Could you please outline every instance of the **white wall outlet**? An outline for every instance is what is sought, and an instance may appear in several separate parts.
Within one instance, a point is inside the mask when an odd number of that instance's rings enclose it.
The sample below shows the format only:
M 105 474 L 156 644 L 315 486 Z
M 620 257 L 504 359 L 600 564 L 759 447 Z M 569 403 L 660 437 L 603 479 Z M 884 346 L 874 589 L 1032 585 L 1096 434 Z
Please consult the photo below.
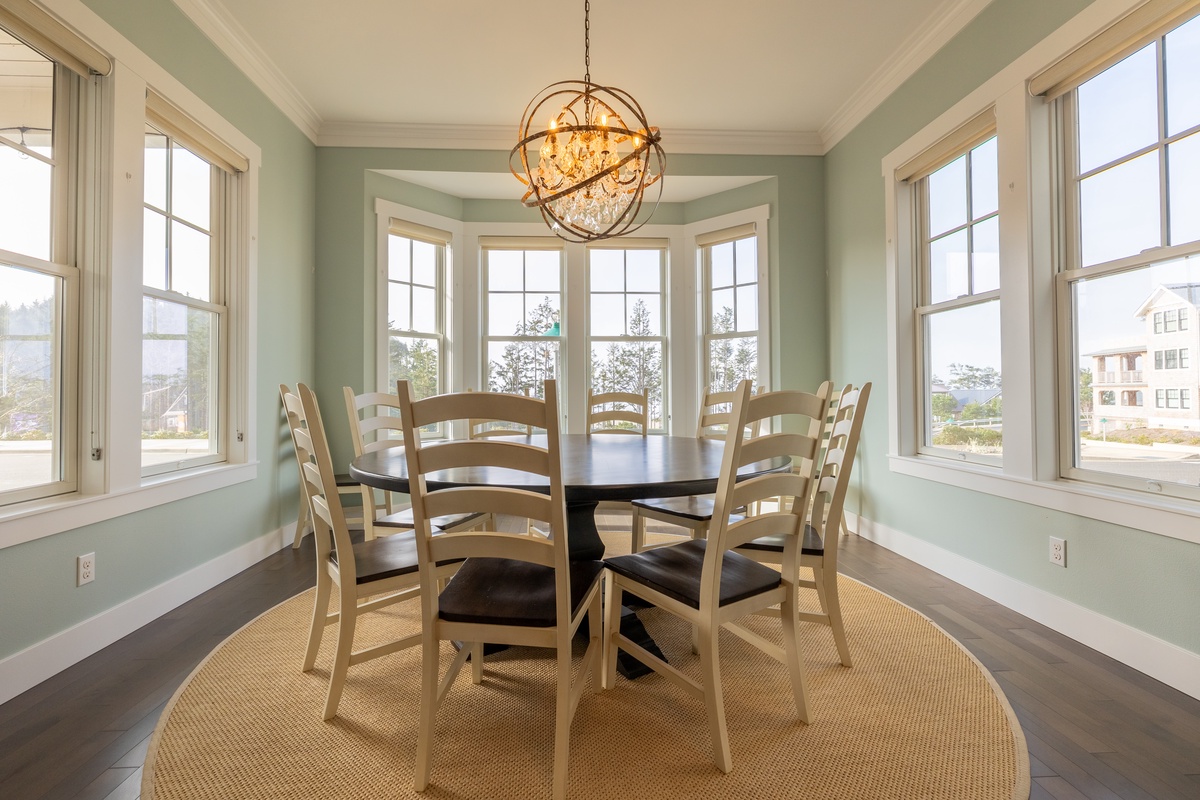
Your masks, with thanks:
M 95 579 L 95 553 L 77 556 L 77 587 L 91 582 Z
M 1051 563 L 1066 568 L 1066 540 L 1058 537 L 1050 537 L 1049 542 L 1049 559 Z

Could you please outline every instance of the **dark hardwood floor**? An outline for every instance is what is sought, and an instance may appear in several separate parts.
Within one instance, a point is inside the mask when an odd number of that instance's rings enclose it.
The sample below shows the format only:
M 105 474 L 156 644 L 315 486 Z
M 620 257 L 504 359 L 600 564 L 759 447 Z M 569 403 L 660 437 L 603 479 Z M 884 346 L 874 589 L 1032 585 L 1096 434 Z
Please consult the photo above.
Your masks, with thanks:
M 993 672 L 1019 717 L 1029 748 L 1032 777 L 1031 800 L 1118 799 L 1197 800 L 1200 796 L 1200 702 L 1149 678 L 855 535 L 842 538 L 841 571 L 881 590 L 924 613 L 958 639 Z M 285 549 L 0 707 L 0 798 L 7 800 L 77 799 L 130 800 L 139 797 L 141 768 L 151 733 L 169 697 L 197 664 L 223 639 L 262 612 L 311 585 L 315 579 L 311 539 L 300 551 Z M 629 524 L 616 514 L 603 517 L 603 528 Z

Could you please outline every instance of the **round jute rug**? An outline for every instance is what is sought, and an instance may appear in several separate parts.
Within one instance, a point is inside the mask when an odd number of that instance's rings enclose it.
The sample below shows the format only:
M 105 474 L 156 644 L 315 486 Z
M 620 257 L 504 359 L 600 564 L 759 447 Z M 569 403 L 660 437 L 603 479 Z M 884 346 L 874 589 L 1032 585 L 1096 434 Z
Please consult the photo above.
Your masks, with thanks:
M 797 722 L 784 668 L 730 633 L 721 635 L 721 659 L 733 770 L 722 775 L 712 761 L 703 708 L 656 674 L 618 682 L 614 688 L 584 695 L 572 727 L 568 791 L 572 800 L 587 798 L 786 798 L 1000 800 L 1029 797 L 1029 766 L 1023 735 L 1005 698 L 986 670 L 968 652 L 925 617 L 872 589 L 842 577 L 843 607 L 854 667 L 841 667 L 828 628 L 806 624 L 803 641 L 814 721 L 807 725 Z M 401 798 L 549 798 L 553 723 L 553 661 L 542 651 L 520 647 L 488 657 L 483 685 L 473 686 L 464 668 L 439 711 L 431 785 L 422 796 L 412 790 L 419 683 L 419 647 L 351 668 L 337 718 L 320 720 L 335 632 L 328 628 L 316 669 L 305 675 L 300 666 L 312 600 L 311 590 L 279 605 L 237 632 L 213 652 L 176 693 L 158 724 L 145 765 L 141 796 L 147 800 Z M 638 612 L 667 657 L 679 665 L 695 664 L 688 629 L 660 611 Z M 361 619 L 360 642 L 420 623 L 415 602 Z M 778 640 L 778 622 L 764 619 L 754 624 Z

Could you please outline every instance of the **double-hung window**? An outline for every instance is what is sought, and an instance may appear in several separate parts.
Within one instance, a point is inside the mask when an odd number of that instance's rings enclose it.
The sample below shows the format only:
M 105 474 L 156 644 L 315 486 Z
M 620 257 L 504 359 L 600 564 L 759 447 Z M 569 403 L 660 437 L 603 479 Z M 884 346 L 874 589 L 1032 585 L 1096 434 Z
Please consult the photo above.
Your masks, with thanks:
M 595 392 L 617 391 L 640 392 L 647 388 L 649 395 L 649 429 L 666 430 L 664 397 L 667 354 L 665 330 L 667 293 L 666 288 L 666 242 L 619 239 L 590 246 L 588 252 L 590 387 Z
M 77 196 L 70 181 L 72 144 L 78 132 L 78 115 L 70 99 L 82 82 L 76 74 L 0 28 L 0 67 L 7 76 L 0 90 L 0 505 L 73 491 L 77 483 L 76 464 L 78 441 L 75 433 L 78 386 L 75 368 L 79 282 L 74 235 L 69 226 Z
M 545 243 L 490 237 L 481 241 L 483 265 L 484 377 L 488 391 L 543 396 L 543 380 L 560 378 L 563 373 L 563 320 L 559 319 L 562 307 L 564 254 L 560 243 L 548 239 Z
M 920 407 L 923 421 L 922 452 L 985 462 L 997 462 L 1002 452 L 999 215 L 997 183 L 997 138 L 986 132 L 981 143 L 970 143 L 915 184 L 917 230 L 913 240 L 919 243 L 919 280 L 916 322 L 923 389 Z
M 760 277 L 757 236 L 752 222 L 747 225 L 698 237 L 703 298 L 702 336 L 705 371 L 704 391 L 714 392 L 732 390 L 741 380 L 748 379 L 757 384 L 759 380 L 760 350 L 759 304 L 760 296 Z
M 1195 497 L 1200 468 L 1180 459 L 1177 451 L 1154 444 L 1200 445 L 1200 414 L 1189 401 L 1200 380 L 1188 355 L 1200 343 L 1200 333 L 1190 324 L 1200 299 L 1200 17 L 1165 30 L 1139 48 L 1065 92 L 1057 99 L 1061 136 L 1064 263 L 1058 281 L 1064 338 L 1070 345 L 1069 374 L 1063 385 L 1071 411 L 1065 422 L 1063 472 L 1073 478 Z M 1155 397 L 1154 408 L 1098 411 L 1092 398 L 1116 389 L 1146 392 Z M 1120 369 L 1100 371 L 1096 353 L 1121 353 Z M 1154 369 L 1132 369 L 1143 357 Z
M 444 286 L 450 234 L 393 219 L 387 238 L 387 389 L 392 392 L 398 380 L 409 380 L 418 399 L 444 392 L 445 334 Z

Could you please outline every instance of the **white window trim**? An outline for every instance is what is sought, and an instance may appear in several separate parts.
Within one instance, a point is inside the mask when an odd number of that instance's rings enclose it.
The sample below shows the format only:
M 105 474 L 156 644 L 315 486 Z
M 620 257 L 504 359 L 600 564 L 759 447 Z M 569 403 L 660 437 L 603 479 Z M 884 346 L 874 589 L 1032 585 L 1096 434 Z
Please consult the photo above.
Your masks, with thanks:
M 257 403 L 256 399 L 258 170 L 263 158 L 258 146 L 78 0 L 42 0 L 45 7 L 112 57 L 114 65 L 100 108 L 94 109 L 93 130 L 102 129 L 111 147 L 97 153 L 96 171 L 107 177 L 100 185 L 84 184 L 85 212 L 99 222 L 93 240 L 82 245 L 80 329 L 92 332 L 79 347 L 79 489 L 74 493 L 0 507 L 0 550 L 257 478 Z M 230 233 L 232 256 L 238 263 L 229 286 L 230 339 L 228 353 L 228 462 L 143 478 L 141 472 L 139 403 L 128 401 L 128 395 L 140 390 L 140 358 L 115 358 L 114 353 L 141 353 L 143 159 L 146 92 L 148 86 L 167 98 L 195 120 L 248 158 L 251 167 L 237 180 L 243 227 Z M 87 457 L 94 447 L 102 451 L 99 462 Z M 94 151 L 95 141 L 85 142 Z
M 884 158 L 887 289 L 889 465 L 894 472 L 1200 544 L 1200 503 L 1058 478 L 1057 456 L 1062 405 L 1071 401 L 1059 391 L 1055 349 L 1035 346 L 1037 342 L 1060 341 L 1054 322 L 1056 309 L 1052 220 L 1054 216 L 1050 105 L 1028 94 L 1027 80 L 1140 4 L 1139 0 L 1098 0 L 933 121 Z M 896 178 L 896 171 L 994 103 L 999 147 L 1001 274 L 1005 449 L 1003 469 L 916 454 L 920 435 L 916 403 L 915 273 L 911 189 Z

